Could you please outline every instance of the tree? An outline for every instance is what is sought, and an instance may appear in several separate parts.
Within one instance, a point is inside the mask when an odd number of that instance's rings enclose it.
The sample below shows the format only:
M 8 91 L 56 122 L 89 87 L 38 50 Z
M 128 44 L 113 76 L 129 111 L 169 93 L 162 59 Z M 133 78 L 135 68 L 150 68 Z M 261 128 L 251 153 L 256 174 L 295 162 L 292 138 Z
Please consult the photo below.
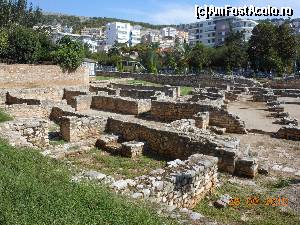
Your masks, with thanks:
M 246 45 L 244 40 L 244 33 L 242 32 L 231 32 L 227 38 L 225 40 L 225 46 L 223 50 L 225 54 L 224 55 L 225 67 L 228 71 L 232 71 L 232 69 L 246 67 L 247 65 L 247 56 Z
M 297 42 L 296 37 L 292 28 L 289 24 L 285 23 L 276 28 L 276 32 L 277 36 L 276 47 L 277 53 L 281 60 L 284 68 L 285 70 L 289 70 L 290 73 L 291 71 L 296 58 Z
M 17 63 L 34 63 L 38 61 L 39 57 L 39 53 L 40 53 L 42 49 L 41 44 L 39 41 L 38 33 L 36 31 L 20 26 L 14 26 L 13 28 L 9 29 L 8 36 L 8 43 L 9 47 L 7 53 L 7 58 Z
M 84 48 L 82 44 L 80 42 L 71 40 L 71 38 L 67 36 L 64 36 L 58 43 L 57 49 L 52 53 L 53 58 L 54 62 L 61 66 L 61 67 L 64 71 L 71 72 L 75 71 L 82 63 L 84 58 Z
M 272 24 L 268 22 L 264 22 L 259 24 L 253 29 L 251 39 L 250 37 L 249 44 L 248 53 L 250 62 L 253 69 L 257 71 L 270 72 L 274 70 L 278 73 L 282 73 L 282 62 L 276 49 L 277 42 L 276 27 Z
M 7 56 L 7 52 L 9 47 L 8 39 L 8 35 L 7 30 L 3 29 L 0 29 L 0 58 L 5 58 Z
M 154 43 L 150 44 L 152 45 L 147 46 L 144 51 L 140 52 L 139 51 L 139 55 L 141 62 L 150 73 L 158 73 L 158 71 L 160 67 L 160 57 L 158 53 L 158 44 Z
M 199 72 L 204 69 L 202 68 L 209 67 L 211 63 L 211 56 L 212 52 L 210 48 L 211 47 L 204 46 L 203 44 L 199 43 L 197 43 L 192 49 L 189 54 L 187 59 L 190 69 L 194 70 L 199 73 Z

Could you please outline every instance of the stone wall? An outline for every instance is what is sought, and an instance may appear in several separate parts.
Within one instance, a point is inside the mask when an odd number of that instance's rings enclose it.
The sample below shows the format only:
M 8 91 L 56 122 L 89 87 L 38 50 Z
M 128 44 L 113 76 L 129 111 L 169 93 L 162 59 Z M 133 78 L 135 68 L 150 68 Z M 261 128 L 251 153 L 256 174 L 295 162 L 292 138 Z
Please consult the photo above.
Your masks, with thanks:
M 79 118 L 74 116 L 70 116 L 66 117 L 64 116 L 62 117 L 61 118 L 60 127 L 60 131 L 63 139 L 66 141 L 70 142 L 74 142 L 84 140 L 91 138 L 95 139 L 99 138 L 100 134 L 104 132 L 106 126 L 107 120 L 107 119 L 99 117 L 83 117 Z
M 216 106 L 209 104 L 203 104 L 187 102 L 163 101 L 152 101 L 151 106 L 151 116 L 156 119 L 168 122 L 181 119 L 189 119 L 193 118 L 199 112 L 209 112 L 210 117 L 209 122 L 210 125 L 225 128 L 227 132 L 234 133 L 246 133 L 245 125 L 243 121 L 241 121 L 239 117 L 235 115 L 231 114 L 227 111 L 218 106 Z
M 240 153 L 238 149 L 239 147 L 239 141 L 235 139 L 230 140 L 210 133 L 193 127 L 194 133 L 189 132 L 192 131 L 183 132 L 175 129 L 169 126 L 156 126 L 152 124 L 141 124 L 141 121 L 133 122 L 118 120 L 119 119 L 108 118 L 106 133 L 113 133 L 119 135 L 126 141 L 132 141 L 134 140 L 144 142 L 146 147 L 157 154 L 175 159 L 187 159 L 190 155 L 199 153 L 202 154 L 214 156 L 219 158 L 218 166 L 221 171 L 233 173 L 235 168 L 235 161 Z
M 6 94 L 6 102 L 4 102 L 8 105 L 19 104 L 36 105 L 40 105 L 41 103 L 41 101 L 36 99 L 28 99 L 17 97 L 12 96 L 8 91 Z
M 64 73 L 60 67 L 55 65 L 39 65 L 17 64 L 8 65 L 6 64 L 0 64 L 0 88 L 29 88 L 46 87 L 67 86 L 88 85 L 89 81 L 89 77 L 87 68 L 81 66 L 76 72 L 70 73 Z
M 285 126 L 281 128 L 275 134 L 275 136 L 278 138 L 286 139 L 291 140 L 300 141 L 300 127 L 292 126 Z
M 44 106 L 45 105 L 35 105 L 19 104 L 16 104 L 12 105 L 8 105 L 3 107 L 6 112 L 11 116 L 15 118 L 41 118 L 46 119 L 49 117 L 50 113 L 50 112 L 49 108 Z
M 91 108 L 93 109 L 107 111 L 116 112 L 120 113 L 137 115 L 151 110 L 151 100 L 142 99 L 122 98 L 124 97 L 112 96 L 98 95 L 92 97 L 92 101 Z
M 174 206 L 178 208 L 192 208 L 196 206 L 196 204 L 208 194 L 213 193 L 217 185 L 217 158 L 198 154 L 190 156 L 186 161 L 177 160 L 169 162 L 167 167 L 153 171 L 148 175 L 135 178 L 132 183 L 133 185 L 129 188 L 134 198 L 150 199 L 155 202 L 159 203 L 163 203 L 170 206 Z M 122 181 L 118 181 L 119 185 Z
M 89 91 L 74 90 L 64 89 L 63 99 L 64 99 L 68 102 L 66 103 L 70 105 L 74 104 L 74 97 L 76 97 L 81 95 L 85 95 L 89 94 L 87 92 Z
M 276 79 L 267 81 L 266 86 L 267 86 L 274 89 L 300 89 L 300 78 L 299 76 L 291 79 Z
M 274 89 L 273 91 L 275 95 L 277 95 L 281 97 L 287 97 L 300 98 L 300 89 Z
M 148 81 L 150 82 L 157 83 L 165 85 L 182 86 L 203 87 L 218 87 L 222 89 L 227 89 L 227 85 L 233 85 L 235 84 L 241 86 L 241 85 L 246 86 L 253 86 L 260 85 L 260 83 L 254 80 L 241 77 L 220 76 L 216 76 L 204 74 L 198 75 L 166 75 L 144 74 L 127 73 L 111 72 L 98 72 L 97 75 L 102 76 L 106 76 L 127 78 L 131 78 Z
M 154 91 L 153 94 L 157 91 L 165 93 L 165 95 L 171 98 L 176 98 L 180 96 L 180 87 L 173 87 L 169 85 L 166 85 L 161 87 L 157 86 L 145 85 L 133 85 L 117 83 L 113 83 L 108 86 L 112 87 L 114 89 L 130 90 L 143 91 Z
M 33 118 L 35 119 L 23 119 L 12 121 L 10 121 L 0 125 L 0 136 L 7 139 L 11 144 L 26 147 L 32 147 L 43 148 L 49 146 L 49 141 L 48 137 L 49 129 L 49 124 L 47 120 L 39 119 Z

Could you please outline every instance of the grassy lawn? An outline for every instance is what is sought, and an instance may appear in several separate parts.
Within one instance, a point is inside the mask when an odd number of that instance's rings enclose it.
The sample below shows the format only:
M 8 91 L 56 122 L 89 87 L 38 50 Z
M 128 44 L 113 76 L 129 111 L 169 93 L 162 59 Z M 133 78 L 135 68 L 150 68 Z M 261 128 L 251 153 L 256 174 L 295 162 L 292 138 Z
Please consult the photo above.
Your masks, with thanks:
M 185 96 L 190 94 L 193 89 L 193 87 L 181 86 L 180 89 L 181 96 Z
M 164 167 L 166 165 L 166 161 L 162 160 L 158 160 L 151 158 L 147 156 L 142 156 L 141 158 L 134 160 L 127 158 L 110 154 L 104 151 L 98 150 L 97 148 L 86 153 L 82 153 L 81 155 L 68 156 L 68 160 L 73 162 L 77 167 L 87 169 L 100 171 L 106 174 L 111 175 L 118 178 L 132 178 L 149 173 L 153 170 Z
M 163 86 L 161 84 L 155 83 L 150 82 L 141 80 L 129 80 L 128 79 L 127 84 L 135 85 L 136 84 L 141 84 L 149 86 L 154 86 L 159 87 Z
M 13 119 L 12 117 L 2 110 L 0 108 L 0 122 L 2 122 L 9 121 Z
M 274 192 L 280 188 L 289 185 L 288 180 L 282 179 L 276 182 L 266 182 L 263 177 L 258 177 L 256 182 L 261 188 L 254 187 L 227 182 L 224 183 L 224 185 L 217 189 L 216 193 L 198 204 L 194 210 L 202 213 L 202 214 L 215 219 L 220 222 L 227 224 L 256 225 L 258 224 L 263 225 L 289 225 L 300 224 L 299 217 L 289 212 L 282 212 L 278 206 L 273 206 L 265 205 L 266 199 L 278 196 L 274 196 Z M 229 194 L 233 198 L 239 198 L 241 202 L 240 206 L 229 207 L 222 209 L 218 209 L 210 205 L 223 194 Z M 260 204 L 256 205 L 248 205 L 246 199 L 251 196 L 258 197 L 260 200 Z
M 134 202 L 123 197 L 115 195 L 105 188 L 90 182 L 82 183 L 70 183 L 71 173 L 65 165 L 57 161 L 49 159 L 32 150 L 26 149 L 15 149 L 2 140 L 0 140 L 0 224 L 3 225 L 33 224 L 37 225 L 58 224 L 87 225 L 96 224 L 113 224 L 117 225 L 124 224 L 145 224 L 149 225 L 154 224 L 172 224 L 172 221 L 165 221 L 157 216 L 152 208 L 146 206 L 140 202 Z
M 96 80 L 100 81 L 103 80 L 109 80 L 116 79 L 114 77 L 104 76 L 96 76 Z

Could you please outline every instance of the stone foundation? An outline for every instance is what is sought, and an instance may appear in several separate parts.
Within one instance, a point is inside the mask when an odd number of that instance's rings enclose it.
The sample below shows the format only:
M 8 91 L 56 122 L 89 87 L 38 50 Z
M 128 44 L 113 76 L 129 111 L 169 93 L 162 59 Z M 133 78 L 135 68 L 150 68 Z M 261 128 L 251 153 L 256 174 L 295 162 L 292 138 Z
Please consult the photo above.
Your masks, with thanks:
M 132 185 L 128 185 L 134 198 L 141 198 L 150 200 L 158 203 L 162 203 L 179 208 L 191 208 L 195 207 L 197 203 L 207 195 L 212 193 L 215 189 L 217 184 L 217 158 L 214 157 L 197 154 L 190 156 L 186 161 L 176 160 L 168 163 L 167 167 L 153 171 L 149 175 L 138 177 L 133 180 Z
M 291 140 L 300 141 L 300 127 L 292 126 L 285 126 L 281 128 L 275 134 L 275 136 L 278 138 L 286 139 Z
M 130 98 L 125 98 L 114 96 L 97 95 L 92 97 L 92 101 L 91 108 L 93 109 L 120 113 L 137 115 L 146 112 L 150 111 L 151 107 L 151 100 L 138 100 Z
M 74 142 L 92 138 L 96 140 L 100 135 L 104 132 L 107 121 L 105 118 L 100 118 L 83 117 L 81 118 L 69 116 L 67 117 L 63 116 L 60 120 L 60 132 L 64 140 L 70 142 Z
M 240 154 L 239 149 L 239 142 L 235 139 L 229 139 L 214 135 L 204 130 L 198 129 L 195 127 L 187 127 L 185 132 L 182 128 L 176 129 L 169 125 L 157 127 L 146 123 L 141 125 L 141 121 L 132 122 L 109 118 L 107 125 L 106 132 L 118 135 L 125 141 L 139 141 L 144 142 L 146 148 L 159 155 L 176 159 L 187 159 L 190 155 L 198 153 L 208 155 L 214 156 L 219 158 L 218 166 L 219 170 L 231 173 L 233 173 L 235 168 L 235 161 Z

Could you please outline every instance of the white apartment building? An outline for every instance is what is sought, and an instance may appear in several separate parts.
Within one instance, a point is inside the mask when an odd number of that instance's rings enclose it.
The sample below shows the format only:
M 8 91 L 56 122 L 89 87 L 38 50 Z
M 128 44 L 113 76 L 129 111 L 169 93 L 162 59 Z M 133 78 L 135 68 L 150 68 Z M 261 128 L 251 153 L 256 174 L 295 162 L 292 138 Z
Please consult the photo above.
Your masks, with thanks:
M 164 27 L 166 28 L 162 28 L 160 31 L 163 38 L 168 37 L 170 37 L 175 38 L 177 30 L 175 28 L 171 27 Z
M 253 29 L 258 23 L 252 20 L 242 18 L 238 17 L 231 16 L 229 17 L 216 17 L 210 20 L 201 21 L 196 23 L 190 24 L 188 29 L 189 33 L 189 44 L 194 45 L 197 43 L 202 43 L 208 46 L 217 46 L 222 44 L 231 31 L 238 32 L 244 31 L 244 37 L 245 41 L 249 40 L 252 34 Z
M 81 30 L 81 35 L 90 35 L 96 38 L 100 38 L 103 37 L 103 27 L 97 28 L 86 28 L 86 27 Z
M 62 37 L 67 36 L 71 38 L 73 40 L 79 41 L 83 43 L 83 44 L 87 44 L 89 48 L 89 50 L 93 53 L 97 52 L 98 45 L 97 41 L 94 40 L 92 36 L 88 35 L 83 35 L 67 33 L 59 32 L 54 32 L 56 33 L 52 33 L 52 39 L 55 43 L 59 41 Z
M 132 27 L 130 23 L 114 22 L 112 23 L 108 23 L 106 26 L 106 41 L 107 45 L 111 46 L 115 44 L 116 43 L 126 43 L 129 45 L 135 45 L 141 42 L 140 30 L 140 26 L 133 26 Z

